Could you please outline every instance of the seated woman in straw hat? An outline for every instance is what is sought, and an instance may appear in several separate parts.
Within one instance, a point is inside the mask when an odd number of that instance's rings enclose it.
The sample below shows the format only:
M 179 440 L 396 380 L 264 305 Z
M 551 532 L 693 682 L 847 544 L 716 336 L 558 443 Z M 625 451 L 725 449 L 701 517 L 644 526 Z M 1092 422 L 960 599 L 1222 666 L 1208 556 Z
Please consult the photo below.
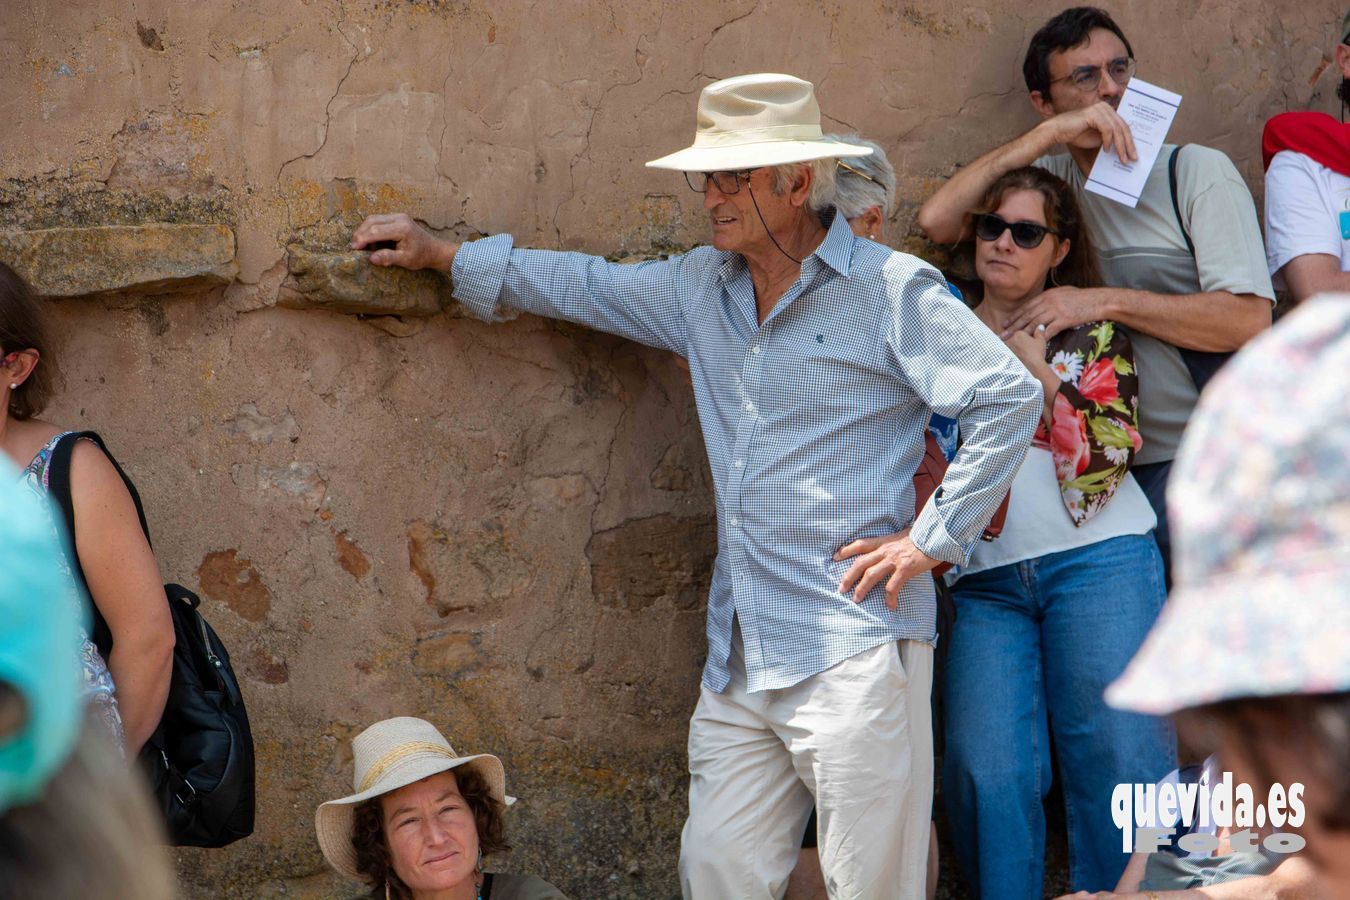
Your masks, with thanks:
M 504 838 L 504 813 L 512 798 L 506 797 L 504 768 L 497 757 L 487 754 L 459 756 L 435 727 L 418 718 L 398 717 L 375 723 L 353 739 L 355 794 L 321 804 L 316 813 L 317 838 L 326 859 L 340 873 L 372 884 L 371 898 L 435 900 L 567 900 L 558 889 L 536 877 L 483 872 L 484 857 L 507 848 Z

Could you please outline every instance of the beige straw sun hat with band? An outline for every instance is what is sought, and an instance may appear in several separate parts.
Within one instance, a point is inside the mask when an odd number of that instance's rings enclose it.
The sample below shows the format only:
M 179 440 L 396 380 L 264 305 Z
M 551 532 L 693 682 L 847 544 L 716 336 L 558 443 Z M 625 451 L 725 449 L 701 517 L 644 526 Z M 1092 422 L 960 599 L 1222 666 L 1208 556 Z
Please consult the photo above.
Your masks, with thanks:
M 694 172 L 734 171 L 820 159 L 868 156 L 872 148 L 824 138 L 820 122 L 821 116 L 811 83 L 789 75 L 764 73 L 739 76 L 715 82 L 703 88 L 698 102 L 696 133 L 693 146 L 646 163 L 647 167 Z
M 325 857 L 336 870 L 354 879 L 360 880 L 352 838 L 352 826 L 355 807 L 364 801 L 392 791 L 438 773 L 462 767 L 474 770 L 486 783 L 493 798 L 506 806 L 515 801 L 505 793 L 505 771 L 500 759 L 487 753 L 460 757 L 436 728 L 424 720 L 411 717 L 395 717 L 372 725 L 356 736 L 352 741 L 354 759 L 353 794 L 321 804 L 316 811 L 315 822 L 318 842 Z

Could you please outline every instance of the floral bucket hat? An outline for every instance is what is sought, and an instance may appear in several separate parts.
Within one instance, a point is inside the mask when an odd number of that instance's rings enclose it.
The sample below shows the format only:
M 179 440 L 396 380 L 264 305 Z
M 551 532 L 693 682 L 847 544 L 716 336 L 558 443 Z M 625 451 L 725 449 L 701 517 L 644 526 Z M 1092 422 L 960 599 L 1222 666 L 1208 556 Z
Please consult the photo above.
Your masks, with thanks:
M 1106 690 L 1108 704 L 1157 715 L 1233 698 L 1350 691 L 1350 295 L 1326 295 L 1308 302 L 1237 354 L 1213 380 L 1201 398 L 1178 452 L 1169 483 L 1168 504 L 1174 547 L 1175 587 L 1160 617 L 1125 673 Z

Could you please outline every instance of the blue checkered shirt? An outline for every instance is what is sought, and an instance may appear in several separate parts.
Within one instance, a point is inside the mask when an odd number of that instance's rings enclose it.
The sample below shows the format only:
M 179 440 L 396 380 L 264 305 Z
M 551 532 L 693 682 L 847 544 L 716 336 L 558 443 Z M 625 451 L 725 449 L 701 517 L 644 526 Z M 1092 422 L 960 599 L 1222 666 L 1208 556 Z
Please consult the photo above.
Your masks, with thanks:
M 898 639 L 934 641 L 935 597 L 931 576 L 914 577 L 901 590 L 897 611 L 888 610 L 880 584 L 860 603 L 836 590 L 851 561 L 834 562 L 836 549 L 857 538 L 890 534 L 911 526 L 914 544 L 933 558 L 964 565 L 1023 459 L 1041 411 L 1042 387 L 987 328 L 951 294 L 938 270 L 911 256 L 853 236 L 843 216 L 835 215 L 824 241 L 802 263 L 800 276 L 760 325 L 751 278 L 742 256 L 705 246 L 664 261 L 622 265 L 576 253 L 514 249 L 510 235 L 490 237 L 462 246 L 451 268 L 455 298 L 481 319 L 501 319 L 500 305 L 578 323 L 687 357 L 715 486 L 719 543 L 708 603 L 706 687 L 724 690 L 734 617 L 739 618 L 749 691 L 788 687 L 867 649 Z M 931 411 L 956 419 L 964 442 L 938 493 L 915 518 L 913 481 Z

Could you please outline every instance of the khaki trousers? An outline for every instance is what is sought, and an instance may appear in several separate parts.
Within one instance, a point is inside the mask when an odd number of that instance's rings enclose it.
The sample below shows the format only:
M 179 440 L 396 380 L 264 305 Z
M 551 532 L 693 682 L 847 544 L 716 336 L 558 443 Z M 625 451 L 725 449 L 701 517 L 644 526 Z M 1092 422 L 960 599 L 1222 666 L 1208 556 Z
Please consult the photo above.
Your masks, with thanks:
M 740 630 L 734 631 L 730 662 L 732 681 L 722 694 L 703 688 L 689 728 L 690 812 L 683 831 L 679 869 L 684 900 L 777 900 L 784 895 L 814 799 L 818 812 L 821 865 L 831 900 L 918 900 L 924 896 L 933 782 L 930 700 L 933 647 L 914 641 L 889 642 L 856 655 L 792 687 L 747 694 Z

